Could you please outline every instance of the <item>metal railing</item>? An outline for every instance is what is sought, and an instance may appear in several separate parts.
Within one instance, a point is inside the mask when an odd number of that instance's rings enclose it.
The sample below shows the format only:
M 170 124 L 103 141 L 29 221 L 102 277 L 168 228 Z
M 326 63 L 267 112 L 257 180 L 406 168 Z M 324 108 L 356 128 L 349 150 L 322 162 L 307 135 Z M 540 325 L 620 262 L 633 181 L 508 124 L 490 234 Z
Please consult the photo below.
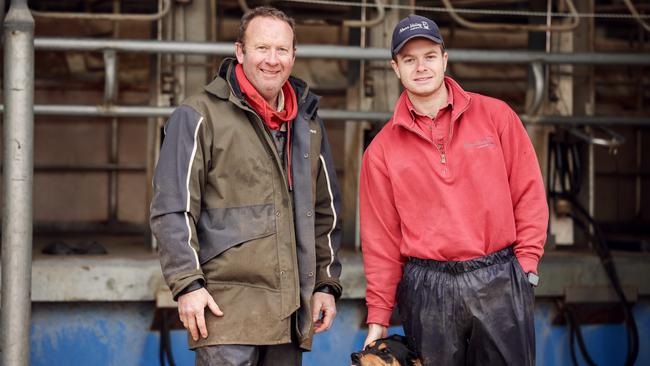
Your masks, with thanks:
M 234 54 L 234 45 L 230 43 L 161 41 L 151 40 L 128 40 L 73 38 L 44 38 L 34 39 L 35 50 L 103 52 L 106 60 L 111 60 L 116 52 L 124 52 L 158 54 L 195 54 L 221 56 L 229 56 Z M 453 62 L 482 63 L 533 64 L 533 70 L 540 69 L 541 64 L 640 65 L 650 65 L 650 54 L 616 53 L 551 53 L 532 51 L 510 51 L 449 49 L 449 60 Z M 172 113 L 173 107 L 135 106 L 120 106 L 109 103 L 102 105 L 34 105 L 34 113 L 41 115 L 57 115 L 111 117 L 166 117 Z M 650 124 L 650 117 L 595 116 L 577 117 L 532 115 L 539 107 L 546 92 L 543 72 L 533 72 L 534 83 L 532 103 L 526 108 L 531 115 L 520 115 L 521 119 L 526 123 L 544 124 L 645 125 Z M 297 56 L 303 58 L 362 60 L 390 60 L 390 50 L 382 48 L 365 48 L 350 46 L 322 45 L 300 45 L 297 51 Z M 377 112 L 321 109 L 319 113 L 323 119 L 343 121 L 387 121 L 391 115 L 390 111 Z M 113 70 L 114 63 L 105 61 L 105 100 L 110 101 L 116 74 Z
M 131 116 L 150 117 L 164 117 L 171 113 L 172 107 L 132 106 L 120 106 L 112 104 L 116 73 L 110 69 L 116 65 L 110 61 L 115 52 L 193 54 L 225 56 L 234 54 L 234 46 L 229 43 L 209 43 L 137 40 L 54 38 L 33 38 L 34 23 L 25 0 L 13 0 L 5 22 L 5 57 L 4 86 L 6 107 L 0 106 L 4 113 L 3 196 L 4 200 L 2 242 L 2 359 L 2 365 L 29 365 L 29 334 L 32 231 L 33 123 L 33 114 L 117 117 Z M 34 49 L 57 51 L 84 51 L 105 52 L 106 58 L 105 105 L 96 106 L 80 105 L 33 105 L 33 73 Z M 650 65 L 650 54 L 564 53 L 450 49 L 449 60 L 453 62 L 479 63 L 530 64 Z M 358 60 L 390 60 L 389 49 L 325 45 L 300 45 L 296 56 L 303 58 Z M 537 124 L 650 125 L 650 117 L 592 116 L 579 117 L 565 116 L 533 116 L 521 115 L 523 122 Z M 391 112 L 344 111 L 323 109 L 318 112 L 326 120 L 362 120 L 385 121 L 391 117 Z M 544 89 L 536 86 L 535 106 Z M 534 78 L 540 78 L 541 73 L 534 73 Z
M 113 50 L 119 52 L 175 54 L 190 54 L 224 56 L 234 55 L 234 44 L 219 42 L 189 42 L 146 40 L 129 40 L 43 37 L 34 39 L 35 50 L 68 51 L 91 51 L 102 52 L 106 50 Z M 450 62 L 483 63 L 505 63 L 510 64 L 540 62 L 546 64 L 584 64 L 597 65 L 601 64 L 617 65 L 650 65 L 650 54 L 636 53 L 549 53 L 538 51 L 508 51 L 464 49 L 448 49 Z M 391 59 L 390 51 L 385 48 L 364 48 L 353 46 L 321 45 L 306 44 L 297 46 L 296 57 L 305 58 L 378 61 Z
M 29 333 L 31 313 L 31 283 L 32 229 L 33 221 L 32 204 L 34 125 L 33 121 L 34 75 L 34 21 L 28 8 L 26 0 L 13 0 L 4 23 L 4 99 L 7 105 L 3 126 L 3 166 L 2 259 L 2 287 L 0 331 L 1 343 L 0 364 L 8 366 L 29 365 Z
M 109 105 L 35 105 L 33 110 L 35 115 L 68 116 L 115 117 L 168 117 L 173 111 L 175 107 L 133 106 Z M 524 123 L 539 125 L 566 125 L 631 126 L 650 126 L 650 117 L 610 116 L 570 116 L 552 115 L 548 116 L 540 115 L 535 116 L 531 115 L 522 114 L 518 115 Z M 389 120 L 392 116 L 392 112 L 388 111 L 375 112 L 369 111 L 362 111 L 327 109 L 319 109 L 318 115 L 325 120 L 334 122 L 353 121 L 367 121 L 384 122 Z M 4 107 L 0 104 L 0 113 L 4 112 Z

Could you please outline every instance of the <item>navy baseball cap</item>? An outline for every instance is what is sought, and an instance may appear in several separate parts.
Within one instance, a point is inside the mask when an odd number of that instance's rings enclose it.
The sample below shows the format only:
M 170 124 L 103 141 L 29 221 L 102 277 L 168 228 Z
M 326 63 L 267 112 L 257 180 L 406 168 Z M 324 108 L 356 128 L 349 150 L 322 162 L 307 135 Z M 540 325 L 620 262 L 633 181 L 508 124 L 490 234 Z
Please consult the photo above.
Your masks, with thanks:
M 428 39 L 436 43 L 445 46 L 437 24 L 433 21 L 425 17 L 413 14 L 403 19 L 398 23 L 393 32 L 391 46 L 391 50 L 393 58 L 401 50 L 406 43 L 412 39 L 420 37 Z

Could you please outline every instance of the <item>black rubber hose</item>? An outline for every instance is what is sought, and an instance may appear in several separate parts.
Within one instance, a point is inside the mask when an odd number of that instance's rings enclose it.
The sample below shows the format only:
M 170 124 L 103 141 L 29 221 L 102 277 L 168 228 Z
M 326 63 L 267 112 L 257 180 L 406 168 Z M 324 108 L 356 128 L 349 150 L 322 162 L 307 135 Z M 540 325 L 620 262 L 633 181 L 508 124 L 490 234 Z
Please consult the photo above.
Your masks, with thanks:
M 596 366 L 596 364 L 591 357 L 588 352 L 584 340 L 579 322 L 575 314 L 574 309 L 570 306 L 565 304 L 564 310 L 567 321 L 569 326 L 570 338 L 570 348 L 572 360 L 574 365 L 578 366 L 577 358 L 575 352 L 575 340 L 577 340 L 578 346 L 585 362 L 590 366 Z
M 171 347 L 170 326 L 174 319 L 172 316 L 169 316 L 167 311 L 163 310 L 161 313 L 160 343 L 159 348 L 159 360 L 161 366 L 165 366 L 165 361 L 166 359 L 169 366 L 175 366 L 174 360 Z
M 590 239 L 592 245 L 600 260 L 607 277 L 622 305 L 626 328 L 628 352 L 624 366 L 632 366 L 638 357 L 639 347 L 639 340 L 638 331 L 630 303 L 629 303 L 621 286 L 619 277 L 608 246 L 606 237 L 603 232 L 601 227 L 580 203 L 577 198 L 583 181 L 578 145 L 570 142 L 557 140 L 554 134 L 549 141 L 549 149 L 548 178 L 547 185 L 550 200 L 565 199 L 569 201 L 575 209 L 577 214 L 569 214 L 575 224 L 582 229 Z M 575 335 L 584 358 L 593 362 L 587 352 L 577 320 L 575 316 L 569 320 L 570 328 L 573 328 L 570 341 L 573 361 L 577 366 L 577 361 L 575 357 L 573 344 Z M 555 162 L 555 170 L 551 168 L 551 161 Z M 554 190 L 559 186 L 559 191 Z
M 572 204 L 590 225 L 595 235 L 592 235 L 584 224 L 579 226 L 591 237 L 594 248 L 599 256 L 604 270 L 622 305 L 623 309 L 624 319 L 627 330 L 628 351 L 625 363 L 626 366 L 633 366 L 638 356 L 639 348 L 639 340 L 638 331 L 631 306 L 627 299 L 621 286 L 619 277 L 614 263 L 604 234 L 601 228 L 589 214 L 585 208 L 576 200 L 572 199 Z M 573 221 L 579 221 L 575 216 Z

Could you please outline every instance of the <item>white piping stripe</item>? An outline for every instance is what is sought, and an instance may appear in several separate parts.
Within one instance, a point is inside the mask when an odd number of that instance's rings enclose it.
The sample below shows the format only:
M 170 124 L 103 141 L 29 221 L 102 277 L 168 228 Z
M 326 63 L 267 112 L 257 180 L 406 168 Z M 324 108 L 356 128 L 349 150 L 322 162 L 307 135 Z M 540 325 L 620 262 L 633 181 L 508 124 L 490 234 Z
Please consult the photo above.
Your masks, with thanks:
M 332 213 L 333 213 L 333 223 L 331 228 L 327 235 L 328 240 L 328 244 L 330 251 L 330 263 L 326 266 L 327 275 L 331 278 L 330 267 L 333 263 L 334 259 L 334 254 L 331 242 L 331 234 L 336 226 L 337 219 L 337 215 L 334 204 L 334 199 L 332 191 L 331 186 L 329 175 L 326 165 L 325 161 L 322 155 L 319 155 L 325 173 L 327 184 L 328 191 L 330 196 Z
M 196 152 L 197 148 L 197 138 L 199 129 L 203 121 L 203 117 L 201 117 L 198 122 L 194 132 L 194 142 L 192 151 L 188 167 L 186 182 L 187 197 L 187 201 L 185 215 L 186 224 L 188 231 L 188 239 L 187 243 L 190 248 L 193 252 L 195 257 L 196 263 L 196 269 L 198 270 L 200 267 L 197 251 L 191 246 L 192 232 L 188 212 L 190 212 L 190 204 L 191 200 L 189 182 L 190 184 L 190 176 Z

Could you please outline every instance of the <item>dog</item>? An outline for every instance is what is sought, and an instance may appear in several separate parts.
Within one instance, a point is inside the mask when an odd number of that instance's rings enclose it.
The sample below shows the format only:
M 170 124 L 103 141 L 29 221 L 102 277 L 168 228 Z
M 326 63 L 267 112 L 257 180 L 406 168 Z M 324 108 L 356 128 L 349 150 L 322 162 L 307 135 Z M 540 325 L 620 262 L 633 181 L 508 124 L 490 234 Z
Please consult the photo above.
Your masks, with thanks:
M 391 335 L 391 336 L 379 339 L 371 343 L 361 352 L 356 352 L 351 354 L 351 366 L 422 366 L 421 361 L 417 358 L 417 354 L 407 346 L 406 338 L 399 335 Z

